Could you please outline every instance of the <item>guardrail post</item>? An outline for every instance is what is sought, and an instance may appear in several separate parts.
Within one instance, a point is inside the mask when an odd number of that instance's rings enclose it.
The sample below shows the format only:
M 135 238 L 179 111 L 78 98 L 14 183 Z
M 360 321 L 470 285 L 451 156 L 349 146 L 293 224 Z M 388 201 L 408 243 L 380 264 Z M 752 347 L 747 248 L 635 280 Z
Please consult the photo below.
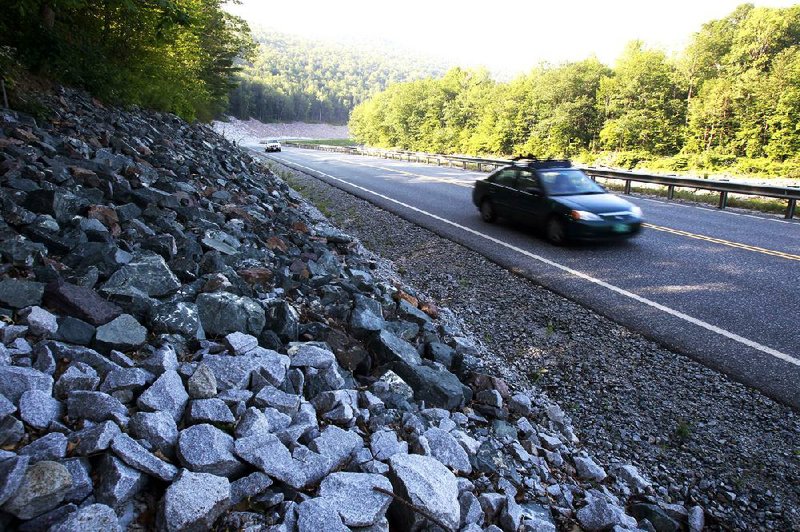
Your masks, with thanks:
M 463 161 L 462 166 L 465 171 L 467 169 L 467 165 L 466 161 Z
M 631 192 L 631 181 L 632 180 L 628 179 L 626 180 L 625 181 L 624 194 L 629 195 Z
M 787 210 L 784 218 L 791 219 L 794 217 L 796 208 L 796 199 L 789 199 L 788 202 Z
M 667 197 L 670 201 L 671 200 L 674 198 L 675 186 L 673 185 L 669 185 L 668 188 L 668 193 Z
M 727 206 L 727 202 L 728 194 L 726 191 L 721 191 L 720 194 L 719 202 L 718 207 L 719 209 L 723 209 Z

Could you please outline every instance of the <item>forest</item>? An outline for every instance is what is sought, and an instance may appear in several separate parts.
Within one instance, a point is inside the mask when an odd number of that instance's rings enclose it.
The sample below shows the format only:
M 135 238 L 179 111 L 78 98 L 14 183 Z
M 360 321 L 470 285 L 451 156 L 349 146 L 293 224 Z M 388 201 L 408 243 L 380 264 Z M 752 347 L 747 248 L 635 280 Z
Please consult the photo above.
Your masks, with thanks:
M 350 119 L 350 132 L 358 142 L 376 146 L 436 152 L 481 155 L 532 155 L 538 157 L 569 157 L 583 162 L 631 168 L 646 164 L 650 169 L 724 171 L 736 173 L 800 177 L 800 6 L 780 9 L 755 7 L 744 3 L 726 17 L 705 23 L 682 52 L 673 57 L 640 41 L 630 42 L 612 69 L 593 58 L 561 65 L 543 65 L 507 83 L 495 82 L 486 71 L 452 69 L 444 76 L 391 85 L 355 108 Z
M 230 94 L 229 114 L 241 119 L 254 118 L 264 122 L 280 122 L 301 121 L 346 124 L 353 107 L 392 84 L 427 77 L 440 77 L 446 70 L 431 61 L 376 48 L 368 49 L 359 46 L 320 42 L 258 29 L 252 33 L 259 48 L 253 59 L 245 63 L 239 77 L 239 84 Z
M 229 92 L 236 83 L 237 62 L 250 56 L 255 49 L 247 23 L 223 10 L 224 0 L 6 0 L 0 18 L 0 73 L 13 94 L 24 98 L 24 87 L 15 88 L 29 71 L 41 78 L 85 88 L 98 98 L 114 103 L 133 104 L 176 113 L 187 119 L 211 119 L 225 109 Z

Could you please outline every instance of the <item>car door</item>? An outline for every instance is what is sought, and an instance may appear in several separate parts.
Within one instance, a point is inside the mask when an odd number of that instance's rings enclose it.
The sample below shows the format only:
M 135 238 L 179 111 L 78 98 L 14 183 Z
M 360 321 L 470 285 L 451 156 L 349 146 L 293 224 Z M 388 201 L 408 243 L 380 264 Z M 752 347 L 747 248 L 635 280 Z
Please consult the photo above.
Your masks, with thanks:
M 517 192 L 515 187 L 517 171 L 512 168 L 506 168 L 496 173 L 490 183 L 488 189 L 488 196 L 494 206 L 495 210 L 499 216 L 510 217 L 514 217 L 513 205 L 515 196 Z
M 541 225 L 546 219 L 549 211 L 548 206 L 548 201 L 536 175 L 532 170 L 519 170 L 515 185 L 514 205 L 515 217 L 523 222 L 537 225 Z

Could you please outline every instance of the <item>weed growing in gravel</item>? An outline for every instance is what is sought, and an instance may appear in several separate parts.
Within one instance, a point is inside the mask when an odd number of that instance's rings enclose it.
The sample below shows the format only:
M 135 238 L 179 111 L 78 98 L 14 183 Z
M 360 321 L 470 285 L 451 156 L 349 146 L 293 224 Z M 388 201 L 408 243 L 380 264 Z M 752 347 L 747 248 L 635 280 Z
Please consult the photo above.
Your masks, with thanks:
M 692 428 L 691 423 L 685 420 L 679 420 L 676 426 L 674 433 L 674 437 L 676 441 L 680 446 L 688 442 L 691 437 L 692 433 Z
M 529 371 L 528 376 L 530 380 L 534 385 L 536 383 L 549 371 L 545 368 L 537 368 Z

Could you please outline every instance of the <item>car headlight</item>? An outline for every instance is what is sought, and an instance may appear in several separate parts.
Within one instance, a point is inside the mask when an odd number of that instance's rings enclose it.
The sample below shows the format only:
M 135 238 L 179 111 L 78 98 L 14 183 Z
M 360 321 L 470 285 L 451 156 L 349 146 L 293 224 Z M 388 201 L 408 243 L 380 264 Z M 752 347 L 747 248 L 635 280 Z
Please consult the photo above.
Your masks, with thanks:
M 601 217 L 593 213 L 586 211 L 576 210 L 572 210 L 570 214 L 574 220 L 595 221 L 602 221 Z
M 639 207 L 634 205 L 633 207 L 632 205 L 631 212 L 632 214 L 637 217 L 641 217 L 642 215 L 642 209 Z

